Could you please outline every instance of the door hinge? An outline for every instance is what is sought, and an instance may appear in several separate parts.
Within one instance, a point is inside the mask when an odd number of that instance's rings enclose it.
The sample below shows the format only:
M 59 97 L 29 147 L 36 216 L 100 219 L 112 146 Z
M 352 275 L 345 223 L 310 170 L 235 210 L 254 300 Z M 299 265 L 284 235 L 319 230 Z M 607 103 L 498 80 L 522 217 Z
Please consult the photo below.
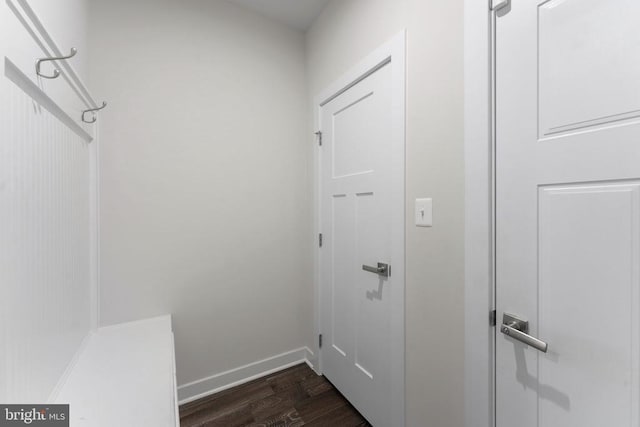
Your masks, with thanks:
M 322 247 L 323 245 L 323 235 L 321 232 L 319 235 L 319 247 Z
M 323 335 L 321 334 L 319 334 L 319 348 L 322 348 L 323 340 Z
M 317 135 L 318 145 L 321 146 L 322 146 L 322 131 L 319 131 L 315 132 L 316 137 Z
M 496 12 L 501 10 L 511 5 L 511 0 L 490 0 L 490 10 Z
M 490 326 L 496 326 L 496 317 L 497 315 L 496 310 L 492 310 L 490 313 L 489 318 L 490 322 Z

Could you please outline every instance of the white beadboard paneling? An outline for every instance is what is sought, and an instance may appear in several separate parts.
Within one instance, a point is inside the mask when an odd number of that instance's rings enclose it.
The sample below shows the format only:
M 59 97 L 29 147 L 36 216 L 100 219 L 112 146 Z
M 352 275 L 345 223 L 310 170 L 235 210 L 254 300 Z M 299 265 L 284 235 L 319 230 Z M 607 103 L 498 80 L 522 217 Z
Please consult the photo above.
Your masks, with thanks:
M 91 228 L 90 195 L 91 175 L 89 146 L 81 137 L 15 85 L 6 79 L 2 84 L 2 126 L 0 130 L 0 275 L 4 304 L 2 318 L 4 336 L 0 402 L 45 402 L 91 326 L 90 311 L 90 232 Z

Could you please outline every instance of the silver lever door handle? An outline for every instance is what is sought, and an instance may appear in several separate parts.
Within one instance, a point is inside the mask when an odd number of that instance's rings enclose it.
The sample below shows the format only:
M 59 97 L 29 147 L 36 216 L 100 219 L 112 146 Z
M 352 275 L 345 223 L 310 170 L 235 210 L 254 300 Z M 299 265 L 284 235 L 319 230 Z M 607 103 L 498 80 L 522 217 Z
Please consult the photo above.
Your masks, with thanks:
M 377 267 L 374 267 L 366 265 L 362 265 L 362 269 L 369 272 L 375 273 L 384 277 L 389 277 L 390 275 L 390 267 L 388 264 L 382 263 L 377 263 Z
M 549 345 L 545 342 L 528 334 L 529 330 L 529 326 L 528 321 L 523 320 L 504 312 L 503 319 L 503 323 L 500 328 L 502 333 L 514 339 L 524 343 L 546 354 Z

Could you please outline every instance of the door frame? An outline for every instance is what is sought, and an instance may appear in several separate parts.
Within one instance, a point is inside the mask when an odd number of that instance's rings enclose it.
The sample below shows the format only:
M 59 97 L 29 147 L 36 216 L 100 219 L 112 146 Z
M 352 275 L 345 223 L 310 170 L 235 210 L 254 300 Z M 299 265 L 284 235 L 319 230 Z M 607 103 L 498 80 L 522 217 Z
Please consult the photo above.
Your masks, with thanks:
M 464 341 L 465 369 L 464 380 L 465 402 L 465 427 L 495 427 L 495 342 L 496 336 L 495 317 L 491 320 L 491 313 L 495 313 L 495 167 L 495 54 L 495 7 L 506 3 L 499 0 L 464 0 L 464 75 L 465 93 L 464 103 L 465 159 L 465 337 Z
M 392 418 L 399 421 L 398 426 L 404 426 L 405 414 L 405 248 L 406 225 L 405 214 L 406 204 L 405 187 L 406 165 L 405 127 L 406 117 L 406 30 L 402 31 L 371 53 L 316 96 L 313 101 L 314 131 L 319 130 L 321 121 L 321 107 L 330 101 L 389 63 L 392 65 L 392 125 L 393 145 L 402 147 L 400 158 L 391 160 L 401 164 L 403 173 L 393 185 L 403 188 L 398 194 L 394 194 L 392 224 L 402 224 L 402 240 L 394 243 L 392 252 L 397 252 L 396 247 L 402 254 L 401 265 L 393 265 L 394 286 L 400 286 L 402 304 L 394 307 L 394 313 L 399 313 L 392 321 L 392 365 L 394 369 L 392 377 Z M 321 171 L 322 151 L 314 134 L 313 166 L 314 186 L 314 263 L 313 267 L 314 281 L 314 337 L 319 337 L 321 332 L 322 300 L 322 292 L 320 280 L 320 258 L 321 250 L 318 241 L 321 230 Z M 316 372 L 321 375 L 323 371 L 322 354 L 319 347 L 319 342 L 315 340 L 313 363 Z

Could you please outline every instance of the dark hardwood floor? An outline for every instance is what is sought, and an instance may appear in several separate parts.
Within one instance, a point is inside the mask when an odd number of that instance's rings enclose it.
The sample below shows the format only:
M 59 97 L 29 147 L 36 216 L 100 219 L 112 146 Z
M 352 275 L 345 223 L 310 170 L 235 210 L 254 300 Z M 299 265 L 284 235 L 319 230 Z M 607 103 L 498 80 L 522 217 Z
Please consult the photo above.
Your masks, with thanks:
M 180 406 L 181 427 L 238 427 L 243 426 L 264 427 L 330 426 L 341 427 L 371 426 L 323 376 L 318 376 L 305 363 L 199 400 Z

